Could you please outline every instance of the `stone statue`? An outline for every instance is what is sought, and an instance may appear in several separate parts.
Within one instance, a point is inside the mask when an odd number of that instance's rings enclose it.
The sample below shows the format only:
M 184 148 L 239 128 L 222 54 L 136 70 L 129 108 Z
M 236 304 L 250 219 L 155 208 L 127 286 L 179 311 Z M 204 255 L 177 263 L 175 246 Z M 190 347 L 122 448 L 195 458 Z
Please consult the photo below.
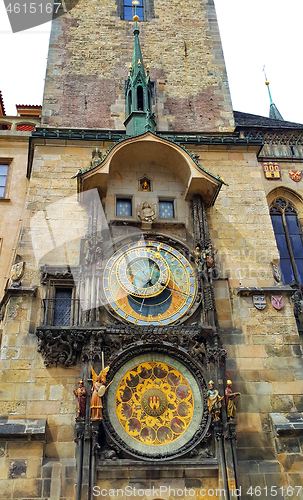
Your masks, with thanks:
M 101 269 L 102 267 L 103 249 L 103 245 L 101 241 L 99 241 L 96 245 L 93 255 L 93 262 L 95 263 L 96 269 Z
M 280 283 L 282 280 L 281 272 L 280 269 L 278 261 L 278 259 L 274 259 L 271 263 L 272 267 L 273 276 L 276 283 Z
M 143 222 L 151 222 L 155 219 L 156 215 L 155 204 L 150 204 L 147 202 L 138 205 L 138 218 Z
M 78 385 L 78 389 L 73 391 L 73 392 L 75 396 L 78 400 L 78 411 L 77 418 L 85 419 L 86 402 L 87 396 L 87 392 L 84 386 L 84 384 L 83 380 L 80 380 Z
M 236 414 L 238 401 L 238 397 L 241 395 L 239 392 L 233 393 L 232 390 L 232 382 L 231 380 L 227 380 L 227 385 L 225 391 L 225 395 L 227 414 L 227 419 L 231 419 L 235 418 Z
M 84 246 L 84 261 L 86 265 L 92 264 L 91 263 L 92 257 L 92 244 L 90 240 L 86 240 Z
M 102 399 L 109 385 L 106 387 L 106 376 L 109 370 L 109 366 L 100 371 L 99 375 L 97 375 L 91 366 L 92 377 L 93 381 L 92 393 L 91 402 L 91 420 L 102 420 L 102 407 L 103 409 Z
M 96 148 L 92 150 L 92 158 L 91 165 L 94 166 L 98 164 L 101 160 L 102 156 L 102 152 L 96 147 Z
M 209 389 L 206 394 L 207 396 L 207 403 L 209 412 L 215 422 L 219 421 L 219 417 L 221 410 L 221 402 L 224 396 L 220 397 L 218 391 L 214 389 L 214 383 L 211 379 L 208 384 L 209 388 Z

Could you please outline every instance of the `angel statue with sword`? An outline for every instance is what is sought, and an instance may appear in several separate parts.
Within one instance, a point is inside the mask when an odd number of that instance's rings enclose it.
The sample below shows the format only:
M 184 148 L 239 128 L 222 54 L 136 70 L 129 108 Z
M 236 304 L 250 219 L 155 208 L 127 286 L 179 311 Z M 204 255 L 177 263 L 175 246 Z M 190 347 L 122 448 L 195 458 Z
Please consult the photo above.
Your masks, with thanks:
M 91 420 L 102 420 L 102 410 L 103 406 L 102 403 L 102 398 L 110 384 L 106 385 L 106 377 L 110 367 L 108 366 L 103 368 L 100 372 L 98 376 L 91 365 L 92 378 L 93 382 L 91 402 Z

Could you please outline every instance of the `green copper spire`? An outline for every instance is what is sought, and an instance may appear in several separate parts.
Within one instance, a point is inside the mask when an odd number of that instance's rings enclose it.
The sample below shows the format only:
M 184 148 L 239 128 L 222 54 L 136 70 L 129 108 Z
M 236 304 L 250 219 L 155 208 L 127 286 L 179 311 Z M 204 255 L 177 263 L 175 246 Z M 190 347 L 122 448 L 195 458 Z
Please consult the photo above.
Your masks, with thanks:
M 139 39 L 139 31 L 137 23 L 139 19 L 136 12 L 136 8 L 139 3 L 138 0 L 133 0 L 135 12 L 133 19 L 135 23 L 134 34 L 134 46 L 132 60 L 132 65 L 130 66 L 126 89 L 126 115 L 127 117 L 124 123 L 127 135 L 140 135 L 147 131 L 154 131 L 155 125 L 154 115 L 151 112 L 151 83 L 148 68 L 145 70 L 140 44 Z
M 269 86 L 269 82 L 267 79 L 265 71 L 265 67 L 264 66 L 263 70 L 265 77 L 265 83 L 268 89 L 269 96 L 270 100 L 270 106 L 269 117 L 273 119 L 280 120 L 284 121 L 284 120 L 278 109 L 274 103 L 272 98 Z

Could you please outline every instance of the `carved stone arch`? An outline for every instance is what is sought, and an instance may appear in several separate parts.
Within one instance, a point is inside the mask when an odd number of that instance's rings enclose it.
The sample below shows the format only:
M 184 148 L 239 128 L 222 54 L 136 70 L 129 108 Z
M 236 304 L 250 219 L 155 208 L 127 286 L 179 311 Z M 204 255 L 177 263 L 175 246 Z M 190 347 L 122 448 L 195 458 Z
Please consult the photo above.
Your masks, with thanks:
M 294 208 L 297 213 L 298 221 L 299 219 L 300 226 L 303 230 L 303 200 L 302 196 L 295 191 L 291 189 L 284 186 L 276 188 L 269 192 L 267 196 L 268 206 L 270 207 L 277 199 L 281 198 L 290 203 L 290 205 Z
M 200 194 L 206 207 L 213 205 L 224 182 L 220 177 L 214 175 L 207 171 L 196 162 L 188 150 L 187 150 L 179 144 L 167 138 L 159 137 L 149 131 L 139 136 L 131 137 L 127 137 L 123 140 L 116 143 L 103 155 L 100 162 L 79 174 L 78 179 L 78 189 L 80 193 L 97 188 L 101 198 L 106 196 L 109 173 L 127 162 L 129 166 L 136 165 L 144 159 L 145 165 L 153 164 L 160 168 L 164 167 L 175 174 L 184 187 L 185 198 L 188 202 L 195 194 Z

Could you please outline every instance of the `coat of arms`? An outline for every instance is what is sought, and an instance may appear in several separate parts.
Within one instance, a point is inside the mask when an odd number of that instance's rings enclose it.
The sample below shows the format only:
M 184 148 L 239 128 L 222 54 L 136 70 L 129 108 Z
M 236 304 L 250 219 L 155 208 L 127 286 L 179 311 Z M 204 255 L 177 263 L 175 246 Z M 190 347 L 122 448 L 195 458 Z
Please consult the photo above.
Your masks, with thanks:
M 254 306 L 259 310 L 263 310 L 266 306 L 266 299 L 265 295 L 253 295 L 252 298 Z
M 281 173 L 279 164 L 276 162 L 264 162 L 263 164 L 263 168 L 264 174 L 266 179 L 281 179 Z
M 282 295 L 274 295 L 276 296 L 271 296 L 271 302 L 274 308 L 278 310 L 282 309 L 283 308 L 285 304 L 284 303 L 284 299 Z
M 152 410 L 157 410 L 159 408 L 160 404 L 160 400 L 159 396 L 155 395 L 156 396 L 150 396 L 149 399 L 149 405 Z
M 291 170 L 289 172 L 290 179 L 296 182 L 299 182 L 302 178 L 302 172 L 299 170 L 295 171 Z
M 13 265 L 10 272 L 10 277 L 12 280 L 13 281 L 19 281 L 23 275 L 24 271 L 24 267 L 25 263 L 23 262 L 18 262 Z

